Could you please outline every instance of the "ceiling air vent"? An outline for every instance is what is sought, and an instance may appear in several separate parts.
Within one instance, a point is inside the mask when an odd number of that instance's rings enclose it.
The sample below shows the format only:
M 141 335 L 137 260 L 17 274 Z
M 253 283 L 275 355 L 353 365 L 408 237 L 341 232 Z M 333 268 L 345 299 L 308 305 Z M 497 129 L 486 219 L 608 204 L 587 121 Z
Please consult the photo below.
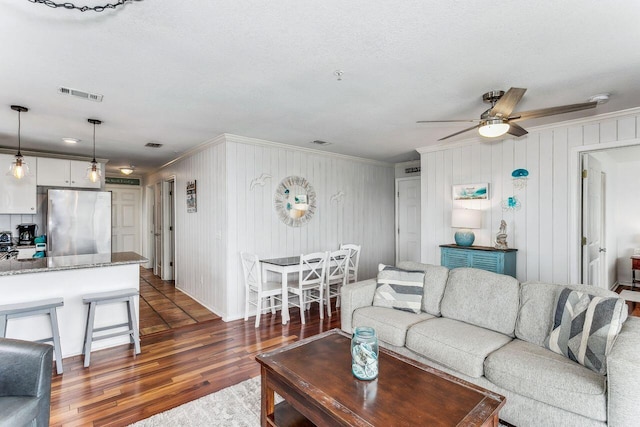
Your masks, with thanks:
M 90 93 L 85 91 L 64 87 L 59 87 L 58 90 L 59 93 L 65 95 L 69 95 L 97 102 L 101 102 L 103 99 L 103 95 Z
M 149 142 L 145 144 L 145 147 L 155 148 L 159 148 L 163 145 L 159 143 Z
M 310 142 L 312 143 L 312 144 L 324 146 L 325 145 L 329 145 L 332 143 L 325 141 L 319 140 L 315 140 Z

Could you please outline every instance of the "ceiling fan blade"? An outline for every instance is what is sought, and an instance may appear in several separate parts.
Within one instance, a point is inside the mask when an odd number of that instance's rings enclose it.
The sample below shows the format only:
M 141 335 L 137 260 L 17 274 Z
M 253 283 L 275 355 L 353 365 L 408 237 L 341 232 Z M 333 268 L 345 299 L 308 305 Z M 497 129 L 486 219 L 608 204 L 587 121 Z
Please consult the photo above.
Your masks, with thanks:
M 462 119 L 460 120 L 426 120 L 416 121 L 416 123 L 449 123 L 468 122 L 478 122 L 481 120 L 479 119 Z
M 500 98 L 489 112 L 489 116 L 494 117 L 502 118 L 506 118 L 510 116 L 513 111 L 515 107 L 520 101 L 527 89 L 525 88 L 514 88 L 512 87 Z
M 527 111 L 517 113 L 510 117 L 509 118 L 509 122 L 533 119 L 553 115 L 579 111 L 596 107 L 597 101 L 582 103 L 566 105 Z
M 507 133 L 514 136 L 519 137 L 527 134 L 529 132 L 520 126 L 514 123 L 509 123 L 510 127 Z
M 480 124 L 478 124 L 466 129 L 460 131 L 449 135 L 442 138 L 438 139 L 438 141 L 441 141 L 458 135 L 466 132 L 480 127 Z

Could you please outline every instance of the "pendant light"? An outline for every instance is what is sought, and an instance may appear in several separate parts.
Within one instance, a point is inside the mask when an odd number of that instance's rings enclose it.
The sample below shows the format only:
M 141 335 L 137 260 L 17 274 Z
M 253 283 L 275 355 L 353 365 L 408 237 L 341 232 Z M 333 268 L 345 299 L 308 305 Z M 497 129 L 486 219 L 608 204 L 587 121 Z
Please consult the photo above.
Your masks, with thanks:
M 93 124 L 93 158 L 88 167 L 87 172 L 86 179 L 94 183 L 100 181 L 101 177 L 101 170 L 96 160 L 95 155 L 95 131 L 96 125 L 103 123 L 99 120 L 95 119 L 88 119 L 88 122 Z
M 13 162 L 11 164 L 7 175 L 11 175 L 17 179 L 21 179 L 29 174 L 29 168 L 27 163 L 24 159 L 21 153 L 21 112 L 27 112 L 28 108 L 16 105 L 11 105 L 11 109 L 18 112 L 18 151 Z

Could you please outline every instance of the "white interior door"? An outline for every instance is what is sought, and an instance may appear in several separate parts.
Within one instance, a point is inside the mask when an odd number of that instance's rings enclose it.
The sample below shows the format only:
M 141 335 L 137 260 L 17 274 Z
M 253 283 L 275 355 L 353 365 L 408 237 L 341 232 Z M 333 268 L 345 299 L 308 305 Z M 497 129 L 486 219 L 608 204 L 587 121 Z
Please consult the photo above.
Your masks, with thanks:
M 605 229 L 604 225 L 605 221 L 604 213 L 605 183 L 600 162 L 594 157 L 585 153 L 582 157 L 583 174 L 582 185 L 582 283 L 602 287 L 607 287 L 605 275 L 607 270 L 606 266 Z
M 153 220 L 154 240 L 154 275 L 162 277 L 162 200 L 162 182 L 157 182 L 154 188 L 154 216 Z
M 117 252 L 122 252 L 131 251 L 141 254 L 141 191 L 139 187 L 106 186 L 106 189 L 112 192 L 112 251 Z
M 161 278 L 164 280 L 175 280 L 174 273 L 174 252 L 175 254 L 174 245 L 175 222 L 174 215 L 174 187 L 175 181 L 173 179 L 164 182 L 163 189 L 163 199 L 164 203 L 163 212 L 163 224 L 162 228 L 163 232 L 163 269 Z
M 396 213 L 397 221 L 396 263 L 400 261 L 413 261 L 420 262 L 421 258 L 420 223 L 421 225 L 420 211 L 421 185 L 420 177 L 397 180 L 397 209 Z

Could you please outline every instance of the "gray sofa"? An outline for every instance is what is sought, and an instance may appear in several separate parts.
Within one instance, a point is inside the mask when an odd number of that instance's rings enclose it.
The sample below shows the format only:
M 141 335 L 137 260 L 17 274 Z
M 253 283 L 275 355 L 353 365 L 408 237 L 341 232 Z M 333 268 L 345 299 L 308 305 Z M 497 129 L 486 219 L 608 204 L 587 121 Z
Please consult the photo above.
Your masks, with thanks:
M 53 349 L 50 345 L 11 339 L 0 338 L 0 427 L 9 427 L 32 426 L 44 427 L 49 426 Z
M 640 405 L 633 393 L 640 382 L 640 318 L 628 317 L 607 359 L 607 376 L 601 375 L 544 347 L 544 340 L 552 329 L 556 298 L 565 287 L 602 296 L 618 296 L 611 291 L 582 285 L 557 285 L 545 283 L 520 283 L 512 277 L 470 268 L 447 269 L 441 266 L 404 262 L 398 268 L 425 271 L 425 282 L 421 313 L 417 314 L 372 305 L 376 288 L 376 279 L 370 279 L 342 287 L 341 328 L 349 334 L 357 326 L 371 326 L 375 328 L 382 346 L 505 396 L 508 400 L 500 413 L 500 419 L 517 426 L 623 426 L 640 425 Z

